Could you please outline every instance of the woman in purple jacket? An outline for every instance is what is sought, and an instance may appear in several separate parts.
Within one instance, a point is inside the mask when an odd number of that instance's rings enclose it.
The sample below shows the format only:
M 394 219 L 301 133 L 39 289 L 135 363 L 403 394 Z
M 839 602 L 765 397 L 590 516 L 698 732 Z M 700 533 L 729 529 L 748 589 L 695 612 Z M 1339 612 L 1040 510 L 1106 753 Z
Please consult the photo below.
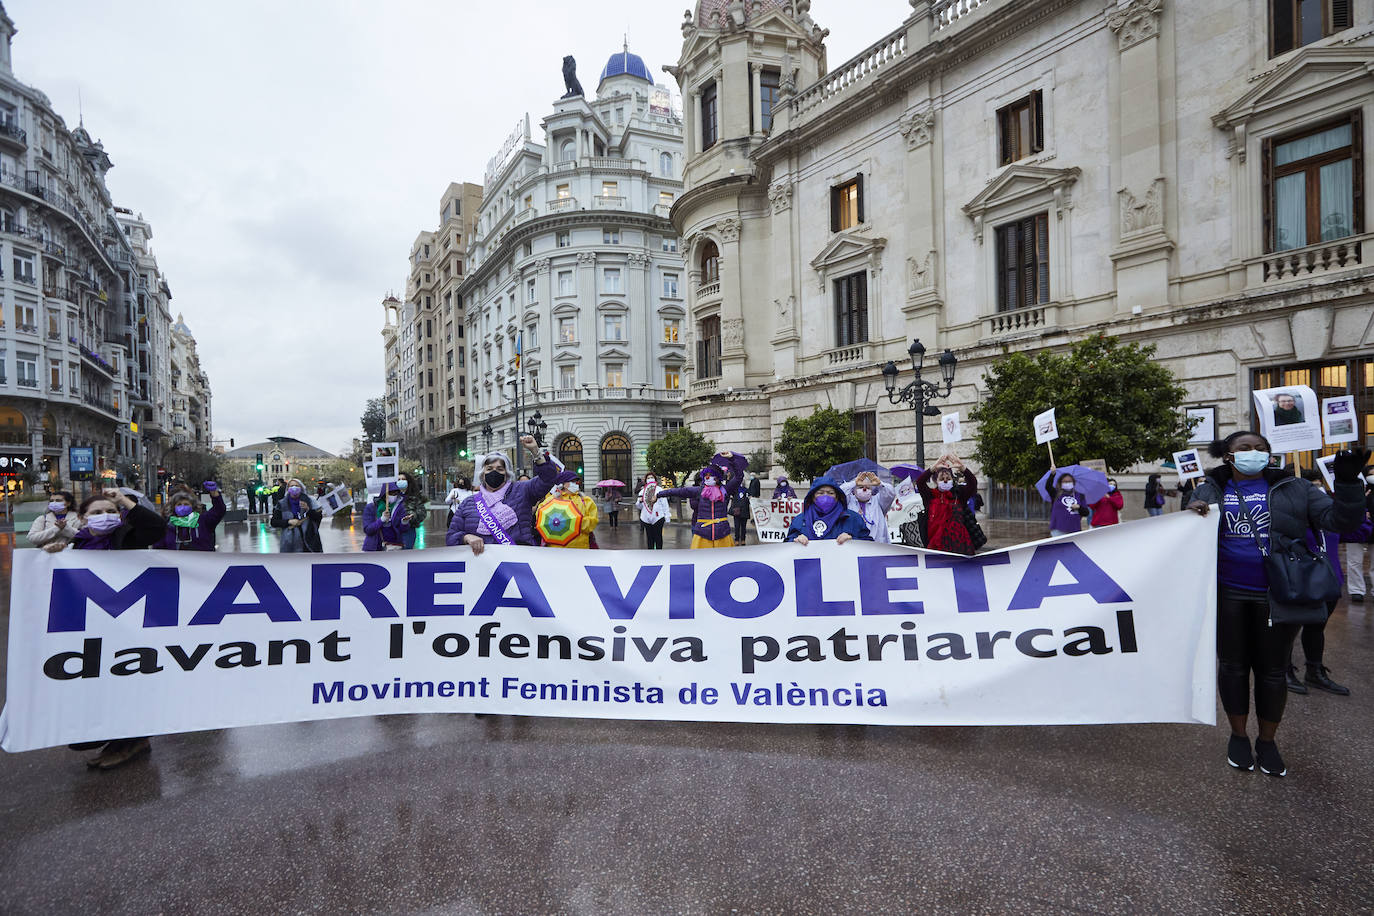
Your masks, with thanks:
M 738 492 L 748 463 L 748 457 L 723 450 L 713 458 L 710 464 L 699 473 L 701 485 L 662 490 L 659 495 L 665 499 L 687 498 L 693 509 L 691 549 L 728 547 L 735 546 L 732 520 L 730 515 L 728 494 Z
M 153 545 L 153 549 L 212 551 L 216 549 L 216 528 L 225 515 L 227 507 L 215 481 L 207 481 L 203 483 L 204 490 L 211 495 L 211 508 L 204 510 L 196 494 L 188 488 L 179 489 L 172 494 L 168 502 L 166 518 L 167 526 L 165 534 L 159 542 Z
M 513 480 L 513 466 L 503 453 L 490 453 L 477 462 L 478 491 L 456 508 L 446 538 L 447 546 L 468 545 L 476 556 L 481 554 L 488 543 L 537 546 L 533 524 L 534 507 L 546 496 L 557 478 L 558 468 L 545 453 L 541 454 L 534 437 L 526 435 L 520 441 L 530 455 L 536 476 L 533 480 Z
M 393 484 L 383 484 L 381 495 L 376 499 L 368 501 L 363 510 L 363 528 L 365 536 L 362 551 L 375 552 L 390 549 L 413 549 L 416 538 L 415 527 L 406 520 L 412 517 L 407 514 L 406 502 L 400 490 Z
M 1088 510 L 1081 495 L 1076 489 L 1076 482 L 1071 474 L 1065 473 L 1056 477 L 1053 484 L 1050 524 L 1050 536 L 1058 536 L 1080 531 L 1082 519 L 1088 515 Z
M 114 550 L 147 548 L 159 542 L 165 534 L 166 523 L 162 517 L 118 490 L 111 489 L 92 495 L 82 502 L 78 511 L 81 528 L 72 542 L 72 548 L 79 550 Z M 87 761 L 89 768 L 110 769 L 121 765 L 150 750 L 148 737 L 129 738 L 86 742 L 70 745 L 72 750 L 89 750 L 101 748 L 101 752 Z

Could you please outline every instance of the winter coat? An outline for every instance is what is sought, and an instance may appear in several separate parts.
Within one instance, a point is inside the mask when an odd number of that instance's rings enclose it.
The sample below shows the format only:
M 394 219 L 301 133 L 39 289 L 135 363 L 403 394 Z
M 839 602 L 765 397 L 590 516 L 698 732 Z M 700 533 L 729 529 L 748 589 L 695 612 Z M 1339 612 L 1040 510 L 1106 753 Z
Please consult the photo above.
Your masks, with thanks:
M 1124 507 L 1124 496 L 1118 491 L 1108 492 L 1101 500 L 1091 506 L 1092 514 L 1091 527 L 1096 528 L 1119 524 L 1120 520 L 1119 513 Z
M 865 520 L 872 538 L 876 543 L 891 543 L 887 513 L 896 499 L 896 491 L 890 484 L 881 483 L 870 499 L 866 508 L 855 496 L 856 481 L 850 480 L 841 485 L 842 497 L 847 500 L 847 508 Z
M 1364 485 L 1360 482 L 1335 481 L 1334 497 L 1309 481 L 1292 475 L 1290 470 L 1270 468 L 1263 471 L 1263 478 L 1268 485 L 1269 535 L 1270 543 L 1275 545 L 1292 541 L 1303 541 L 1309 528 L 1337 532 L 1351 530 L 1359 526 L 1365 512 Z M 1194 501 L 1212 504 L 1220 511 L 1223 493 L 1232 480 L 1233 468 L 1224 464 L 1207 473 L 1193 492 Z M 1283 610 L 1285 606 L 1278 603 L 1270 596 L 1270 606 Z M 1307 606 L 1295 605 L 1288 610 L 1297 612 Z
M 414 549 L 416 526 L 403 524 L 401 519 L 411 511 L 408 499 L 399 501 L 395 507 L 392 518 L 388 522 L 383 521 L 385 510 L 381 497 L 367 501 L 363 510 L 363 521 L 364 539 L 362 550 L 368 552 L 383 551 L 386 543 L 399 544 L 405 549 Z
M 166 523 L 160 514 L 140 505 L 136 505 L 124 515 L 122 525 L 105 538 L 93 536 L 89 529 L 83 528 L 73 542 L 72 549 L 89 549 L 118 550 L 147 548 L 159 542 L 165 534 Z
M 728 494 L 738 491 L 747 462 L 745 456 L 736 455 L 729 461 L 712 459 L 716 465 L 726 469 L 727 479 L 720 482 L 720 487 L 726 496 L 719 501 L 713 501 L 702 498 L 703 487 L 691 486 L 659 490 L 661 496 L 667 499 L 684 498 L 689 501 L 693 514 L 691 530 L 694 535 L 713 541 L 733 537 L 732 519 L 729 513 L 730 500 Z
M 517 545 L 538 546 L 538 541 L 533 529 L 533 509 L 550 491 L 559 472 L 558 467 L 551 461 L 546 460 L 534 465 L 535 478 L 527 481 L 511 481 L 504 502 L 516 513 L 516 521 L 508 533 L 512 541 Z M 477 500 L 482 496 L 480 492 L 467 499 L 455 509 L 446 537 L 446 545 L 459 546 L 463 544 L 463 537 L 469 534 L 477 535 L 480 518 L 477 508 Z M 483 536 L 485 543 L 494 543 L 494 538 Z
M 1147 509 L 1152 509 L 1163 508 L 1163 504 L 1158 497 L 1163 495 L 1164 488 L 1159 480 L 1147 480 L 1144 496 L 1143 507 Z
M 42 547 L 60 539 L 64 547 L 81 531 L 76 511 L 69 511 L 63 520 L 59 521 L 53 512 L 48 511 L 34 519 L 27 536 L 29 541 L 36 546 Z
M 295 515 L 291 510 L 289 497 L 283 496 L 274 506 L 270 523 L 271 527 L 283 529 L 281 540 L 280 552 L 307 552 L 318 553 L 323 552 L 318 526 L 323 517 L 323 511 L 316 507 L 312 498 L 303 492 L 298 501 L 303 523 L 293 529 L 288 523 Z
M 849 534 L 853 539 L 870 541 L 873 539 L 867 522 L 856 512 L 849 509 L 841 502 L 838 516 L 825 532 L 818 535 L 808 518 L 808 511 L 812 508 L 816 492 L 823 486 L 829 486 L 840 493 L 840 483 L 826 475 L 814 480 L 804 500 L 804 510 L 792 519 L 785 540 L 792 543 L 800 536 L 804 536 L 809 540 L 835 540 L 842 534 Z M 845 500 L 842 492 L 838 499 Z
M 210 552 L 216 550 L 216 539 L 215 530 L 227 511 L 223 495 L 217 491 L 211 495 L 211 507 L 200 512 L 197 527 L 193 529 L 182 529 L 168 521 L 165 535 L 157 544 L 153 545 L 154 549 L 165 549 L 170 550 L 185 549 Z M 189 536 L 179 536 L 183 532 L 187 532 Z
M 971 536 L 964 526 L 959 509 L 966 508 L 966 502 L 977 493 L 977 481 L 975 475 L 967 469 L 963 470 L 964 483 L 959 483 L 950 491 L 940 491 L 929 486 L 935 475 L 934 469 L 926 469 L 917 480 L 916 487 L 922 498 L 927 516 L 927 548 L 972 556 L 974 549 Z
M 661 495 L 664 490 L 656 488 L 654 501 L 646 506 L 645 499 L 645 489 L 641 489 L 636 500 L 636 506 L 639 510 L 640 521 L 645 524 L 652 525 L 666 520 L 669 516 L 670 510 L 668 500 Z

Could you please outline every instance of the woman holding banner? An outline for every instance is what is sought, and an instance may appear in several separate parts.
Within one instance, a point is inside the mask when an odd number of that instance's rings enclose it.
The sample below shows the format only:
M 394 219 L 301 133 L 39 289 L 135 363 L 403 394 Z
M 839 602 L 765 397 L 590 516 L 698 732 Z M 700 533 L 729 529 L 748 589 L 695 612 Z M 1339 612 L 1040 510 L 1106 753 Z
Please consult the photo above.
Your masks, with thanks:
M 364 552 L 380 552 L 389 549 L 413 549 L 416 537 L 415 527 L 408 523 L 409 516 L 406 502 L 398 484 L 384 483 L 378 497 L 367 502 L 363 510 Z
M 55 491 L 49 494 L 49 500 L 45 512 L 34 519 L 27 536 L 30 542 L 48 552 L 59 552 L 70 544 L 80 530 L 74 495 L 67 491 Z
M 813 481 L 805 499 L 803 512 L 793 518 L 786 536 L 786 541 L 806 547 L 812 540 L 834 540 L 840 545 L 855 539 L 872 541 L 868 524 L 861 514 L 846 507 L 840 484 L 831 477 L 823 476 Z
M 1287 700 L 1286 673 L 1294 637 L 1301 623 L 1324 619 L 1327 607 L 1321 597 L 1279 598 L 1272 592 L 1267 561 L 1271 545 L 1280 549 L 1303 541 L 1309 529 L 1344 531 L 1358 526 L 1364 513 L 1364 489 L 1358 476 L 1368 457 L 1368 451 L 1340 451 L 1333 460 L 1334 498 L 1288 470 L 1269 467 L 1272 449 L 1265 436 L 1242 430 L 1211 444 L 1210 453 L 1225 463 L 1209 472 L 1196 489 L 1188 508 L 1205 516 L 1215 504 L 1224 511 L 1219 539 L 1217 627 L 1218 691 L 1232 730 L 1227 752 L 1228 763 L 1239 770 L 1253 770 L 1257 762 L 1263 773 L 1280 778 L 1288 772 L 1274 740 Z M 1252 751 L 1247 733 L 1252 670 L 1258 735 Z
M 488 544 L 537 546 L 534 533 L 533 510 L 554 485 L 559 469 L 545 453 L 541 454 L 533 437 L 526 434 L 520 441 L 530 455 L 537 476 L 532 480 L 512 480 L 512 464 L 504 453 L 494 452 L 479 458 L 476 464 L 479 488 L 476 494 L 462 503 L 455 512 L 446 537 L 447 546 L 468 545 L 475 555 L 480 555 Z
M 162 517 L 119 490 L 109 489 L 91 496 L 82 502 L 78 510 L 80 529 L 72 542 L 73 550 L 123 550 L 148 548 L 161 540 L 166 532 L 166 522 Z M 150 751 L 150 742 L 146 736 L 113 740 L 85 742 L 69 745 L 74 750 L 92 750 L 100 747 L 102 752 L 86 761 L 89 768 L 112 769 Z
M 197 494 L 187 487 L 180 488 L 171 495 L 166 508 L 166 533 L 160 541 L 153 545 L 154 549 L 212 551 L 216 549 L 216 529 L 226 512 L 226 505 L 223 496 L 215 482 L 207 480 L 202 486 L 211 496 L 211 506 L 208 510 L 204 509 Z
M 322 553 L 322 544 L 319 532 L 319 524 L 323 517 L 323 510 L 317 507 L 299 479 L 293 478 L 286 482 L 286 487 L 274 506 L 270 523 L 271 527 L 282 529 L 280 552 L 303 552 Z
M 973 534 L 966 521 L 968 510 L 966 503 L 977 491 L 977 478 L 954 455 L 946 455 L 919 476 L 915 484 L 925 506 L 926 520 L 926 548 L 969 556 L 976 552 Z

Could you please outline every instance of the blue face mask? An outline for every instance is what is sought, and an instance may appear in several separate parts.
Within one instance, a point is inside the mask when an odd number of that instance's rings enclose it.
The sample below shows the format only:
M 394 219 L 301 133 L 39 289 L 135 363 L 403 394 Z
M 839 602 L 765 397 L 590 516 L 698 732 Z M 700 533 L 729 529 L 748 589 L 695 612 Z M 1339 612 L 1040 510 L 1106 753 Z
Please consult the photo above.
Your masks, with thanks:
M 408 484 L 407 480 L 402 479 L 397 482 L 396 486 L 398 490 L 402 492 L 406 491 Z
M 1233 465 L 1239 472 L 1249 475 L 1257 474 L 1266 468 L 1269 464 L 1271 456 L 1269 452 L 1254 450 L 1236 452 L 1232 456 Z

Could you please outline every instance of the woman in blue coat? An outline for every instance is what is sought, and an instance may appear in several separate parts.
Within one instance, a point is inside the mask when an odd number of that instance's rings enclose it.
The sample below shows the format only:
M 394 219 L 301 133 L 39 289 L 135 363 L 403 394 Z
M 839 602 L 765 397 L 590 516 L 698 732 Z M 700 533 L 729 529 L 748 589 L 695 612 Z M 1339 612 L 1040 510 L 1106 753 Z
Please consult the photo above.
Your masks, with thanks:
M 805 546 L 812 540 L 835 540 L 839 545 L 855 539 L 872 541 L 872 536 L 868 525 L 859 514 L 848 509 L 841 495 L 840 483 L 829 477 L 824 476 L 815 480 L 804 501 L 804 511 L 793 518 L 785 540 Z

